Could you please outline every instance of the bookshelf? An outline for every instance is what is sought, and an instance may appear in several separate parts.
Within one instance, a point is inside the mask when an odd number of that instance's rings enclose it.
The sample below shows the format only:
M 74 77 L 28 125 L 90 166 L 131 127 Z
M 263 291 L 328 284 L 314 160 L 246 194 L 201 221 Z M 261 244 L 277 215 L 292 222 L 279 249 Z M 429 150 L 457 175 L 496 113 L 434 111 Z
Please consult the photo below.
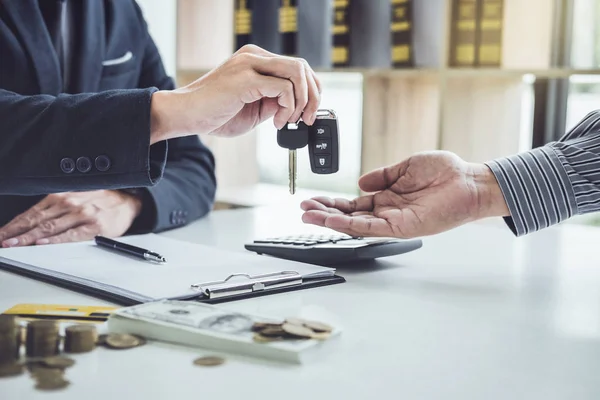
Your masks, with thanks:
M 566 80 L 575 75 L 600 75 L 600 69 L 586 69 L 555 66 L 553 50 L 554 27 L 558 18 L 554 0 L 504 0 L 504 14 L 502 40 L 502 67 L 455 67 L 448 64 L 452 23 L 452 0 L 416 0 L 440 5 L 444 23 L 439 29 L 440 39 L 438 65 L 421 65 L 414 68 L 315 68 L 316 72 L 338 74 L 357 73 L 363 76 L 362 138 L 361 173 L 399 161 L 417 152 L 438 149 L 452 151 L 470 161 L 479 162 L 516 153 L 523 149 L 521 133 L 532 127 L 523 110 L 524 93 L 531 90 L 531 85 L 524 81 L 524 77 L 535 79 L 559 79 Z M 185 85 L 198 78 L 230 56 L 234 46 L 234 0 L 178 0 L 177 81 L 179 85 Z M 234 141 L 215 138 L 203 138 L 216 154 L 219 184 L 229 189 L 238 185 L 248 186 L 259 183 L 255 137 L 251 134 Z M 228 162 L 232 158 L 244 168 L 234 167 Z

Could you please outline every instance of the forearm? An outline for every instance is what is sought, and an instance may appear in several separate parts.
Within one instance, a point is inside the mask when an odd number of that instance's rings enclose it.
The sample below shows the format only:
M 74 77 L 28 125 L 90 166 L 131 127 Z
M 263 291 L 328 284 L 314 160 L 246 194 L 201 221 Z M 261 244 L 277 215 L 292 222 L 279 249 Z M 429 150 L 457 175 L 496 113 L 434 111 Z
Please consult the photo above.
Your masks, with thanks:
M 521 236 L 559 223 L 577 214 L 583 214 L 600 210 L 600 133 L 597 126 L 600 121 L 600 113 L 590 113 L 580 124 L 558 141 L 530 151 L 486 163 L 494 174 L 511 215 L 506 218 L 506 222 L 516 235 Z
M 0 89 L 0 194 L 43 194 L 76 190 L 113 189 L 125 187 L 154 185 L 161 176 L 166 158 L 166 147 L 164 143 L 150 147 L 151 115 L 151 96 L 156 89 L 110 91 L 94 94 L 60 95 L 56 97 L 46 95 L 24 96 Z M 76 162 L 82 158 L 82 165 Z

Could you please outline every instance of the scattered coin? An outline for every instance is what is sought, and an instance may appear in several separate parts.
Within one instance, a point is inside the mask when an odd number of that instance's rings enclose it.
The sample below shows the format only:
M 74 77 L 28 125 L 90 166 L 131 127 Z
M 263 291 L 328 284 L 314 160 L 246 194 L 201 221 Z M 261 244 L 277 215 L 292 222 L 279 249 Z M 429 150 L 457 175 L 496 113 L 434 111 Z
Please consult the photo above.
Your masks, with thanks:
M 255 333 L 253 337 L 254 342 L 265 343 L 266 343 L 284 340 L 282 339 L 284 338 L 280 336 L 276 337 L 263 336 L 263 335 L 259 333 Z
M 194 360 L 194 364 L 198 366 L 217 366 L 223 364 L 225 361 L 225 359 L 220 357 L 212 356 L 206 356 L 204 357 L 200 357 Z
M 330 338 L 331 336 L 332 335 L 328 332 L 321 332 L 317 333 L 314 333 L 311 337 L 312 339 L 317 340 L 326 340 Z
M 139 346 L 141 342 L 139 338 L 133 335 L 127 334 L 114 333 L 108 335 L 105 340 L 107 347 L 114 349 L 127 349 Z
M 326 324 L 319 322 L 306 320 L 299 318 L 288 318 L 282 323 L 278 324 L 274 323 L 258 322 L 254 323 L 252 329 L 255 333 L 253 339 L 255 342 L 266 343 L 284 340 L 306 340 L 310 339 L 319 340 L 327 340 L 331 335 L 333 328 Z
M 106 334 L 100 334 L 97 339 L 96 343 L 98 346 L 102 346 L 106 345 L 106 339 L 108 335 Z
M 64 369 L 72 366 L 75 364 L 75 360 L 67 357 L 58 356 L 55 356 L 42 359 L 40 363 L 47 367 Z
M 282 328 L 287 334 L 303 338 L 311 338 L 314 333 L 311 329 L 308 328 L 303 326 L 294 325 L 287 323 L 282 324 Z
M 252 330 L 255 331 L 262 331 L 269 328 L 280 328 L 281 324 L 267 323 L 257 322 L 253 324 Z
M 333 331 L 332 327 L 326 324 L 320 322 L 312 321 L 304 321 L 304 326 L 318 333 L 326 332 L 329 333 Z
M 71 383 L 61 375 L 49 374 L 45 376 L 40 375 L 36 378 L 37 382 L 35 388 L 39 390 L 55 390 L 62 389 L 68 386 Z
M 96 347 L 96 343 L 98 339 L 97 332 L 95 326 L 82 324 L 80 325 L 73 325 L 66 328 L 65 332 L 64 351 L 68 353 L 83 353 L 91 351 Z
M 287 318 L 284 323 L 288 323 L 293 325 L 304 326 L 305 320 L 297 318 Z
M 23 364 L 18 363 L 14 362 L 14 363 L 0 365 L 0 377 L 10 377 L 17 376 L 22 374 L 24 370 L 24 368 Z
M 264 336 L 268 336 L 275 337 L 285 335 L 286 332 L 283 330 L 281 326 L 279 326 L 275 328 L 273 327 L 269 327 L 265 329 L 260 331 L 259 333 Z
M 143 337 L 138 335 L 131 335 L 137 338 L 139 343 L 138 343 L 137 347 L 142 346 L 146 344 L 147 344 L 147 342 L 146 338 Z
M 58 354 L 59 350 L 60 337 L 59 336 L 59 327 L 56 321 L 44 320 L 35 320 L 37 321 L 32 321 L 27 324 L 26 343 L 26 353 L 28 357 L 47 357 Z

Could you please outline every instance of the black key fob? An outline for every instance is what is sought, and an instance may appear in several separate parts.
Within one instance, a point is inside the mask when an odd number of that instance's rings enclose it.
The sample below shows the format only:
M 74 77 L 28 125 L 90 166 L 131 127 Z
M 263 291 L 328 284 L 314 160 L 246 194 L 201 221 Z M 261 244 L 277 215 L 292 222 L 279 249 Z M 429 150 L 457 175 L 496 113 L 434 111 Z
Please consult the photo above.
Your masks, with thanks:
M 339 168 L 339 136 L 338 121 L 334 110 L 318 110 L 316 119 L 313 125 L 308 127 L 309 129 L 308 142 L 309 156 L 312 172 L 316 174 L 332 174 L 338 172 Z

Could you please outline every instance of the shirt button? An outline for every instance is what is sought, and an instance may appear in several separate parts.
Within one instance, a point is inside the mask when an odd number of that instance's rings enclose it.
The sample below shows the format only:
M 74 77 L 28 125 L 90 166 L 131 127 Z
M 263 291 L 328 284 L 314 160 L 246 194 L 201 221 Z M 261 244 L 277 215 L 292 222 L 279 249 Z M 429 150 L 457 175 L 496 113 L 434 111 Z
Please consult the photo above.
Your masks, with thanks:
M 90 171 L 92 166 L 90 158 L 86 157 L 79 157 L 76 162 L 77 170 L 82 173 L 86 173 Z
M 75 169 L 75 163 L 73 159 L 69 158 L 63 158 L 60 163 L 60 167 L 63 173 L 69 174 L 72 173 Z
M 107 156 L 103 155 L 101 155 L 95 158 L 95 166 L 97 170 L 101 172 L 105 172 L 109 170 L 111 166 L 111 164 L 110 160 Z

